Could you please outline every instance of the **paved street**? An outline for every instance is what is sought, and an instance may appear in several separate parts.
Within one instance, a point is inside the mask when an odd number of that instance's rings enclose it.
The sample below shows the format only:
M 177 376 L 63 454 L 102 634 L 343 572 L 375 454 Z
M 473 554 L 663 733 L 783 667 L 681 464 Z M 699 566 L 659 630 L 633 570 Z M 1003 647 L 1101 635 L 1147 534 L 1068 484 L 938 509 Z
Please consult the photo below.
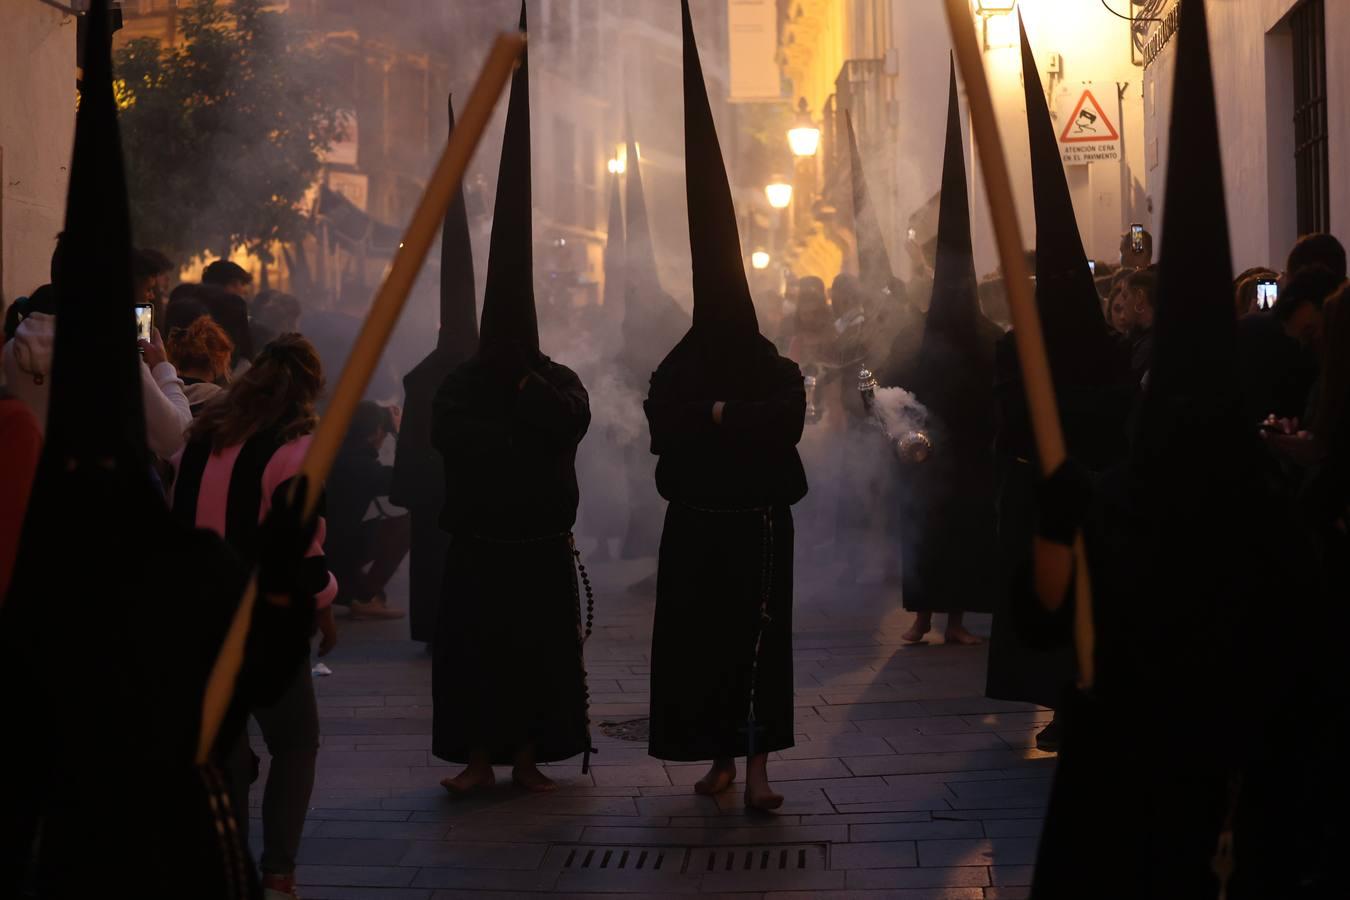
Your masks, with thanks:
M 641 894 L 651 898 L 687 894 L 733 894 L 738 897 L 1012 898 L 1025 896 L 1054 760 L 1030 748 L 1036 728 L 1049 714 L 1033 707 L 983 699 L 984 647 L 902 644 L 899 635 L 909 623 L 895 596 L 876 586 L 799 592 L 796 607 L 796 746 L 771 762 L 771 776 L 787 799 L 779 816 L 748 816 L 738 790 L 714 800 L 691 794 L 700 766 L 665 765 L 646 756 L 645 745 L 599 734 L 591 775 L 580 775 L 579 759 L 547 768 L 562 788 L 551 796 L 529 796 L 509 786 L 509 771 L 498 770 L 499 785 L 466 802 L 449 799 L 437 781 L 454 770 L 430 756 L 430 658 L 406 638 L 407 622 L 342 624 L 341 646 L 328 660 L 335 674 L 318 680 L 323 735 L 320 769 L 298 870 L 302 897 L 428 900 L 496 891 L 496 896 Z M 646 716 L 652 599 L 623 589 L 653 569 L 651 563 L 591 566 L 597 586 L 596 632 L 587 649 L 594 723 L 621 723 Z M 972 617 L 973 630 L 987 635 L 989 617 Z M 402 604 L 401 581 L 390 596 Z

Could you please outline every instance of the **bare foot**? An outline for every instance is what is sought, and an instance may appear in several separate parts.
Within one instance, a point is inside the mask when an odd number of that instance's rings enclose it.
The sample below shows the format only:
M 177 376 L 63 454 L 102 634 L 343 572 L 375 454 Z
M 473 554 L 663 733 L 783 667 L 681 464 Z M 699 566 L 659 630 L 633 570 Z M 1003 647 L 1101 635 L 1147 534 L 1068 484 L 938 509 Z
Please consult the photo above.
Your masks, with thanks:
M 948 627 L 945 632 L 944 637 L 946 643 L 965 645 L 970 646 L 982 644 L 982 639 L 968 631 L 964 626 L 958 625 Z
M 459 775 L 442 779 L 441 784 L 452 796 L 464 796 L 481 787 L 492 787 L 495 783 L 495 775 L 490 765 L 469 764 Z
M 779 809 L 783 804 L 784 800 L 783 796 L 773 791 L 766 781 L 761 784 L 748 785 L 744 797 L 745 807 L 750 810 L 769 812 Z
M 513 768 L 512 779 L 514 784 L 532 793 L 545 793 L 557 790 L 557 784 L 544 775 L 533 765 L 518 765 Z
M 729 789 L 735 781 L 736 775 L 736 769 L 734 761 L 726 761 L 720 760 L 714 762 L 705 776 L 694 784 L 694 792 L 700 795 L 709 796 L 721 793 Z
M 914 624 L 907 631 L 902 634 L 902 640 L 911 643 L 915 643 L 922 642 L 932 627 L 931 614 L 919 613 L 916 617 Z

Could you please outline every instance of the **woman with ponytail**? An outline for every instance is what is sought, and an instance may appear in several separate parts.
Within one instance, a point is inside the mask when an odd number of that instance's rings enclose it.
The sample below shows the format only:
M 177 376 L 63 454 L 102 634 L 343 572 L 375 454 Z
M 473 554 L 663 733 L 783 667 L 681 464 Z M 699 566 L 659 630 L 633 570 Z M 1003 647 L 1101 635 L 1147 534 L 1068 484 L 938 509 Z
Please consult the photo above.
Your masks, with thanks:
M 199 413 L 187 435 L 188 443 L 177 459 L 172 511 L 183 523 L 219 533 L 249 565 L 255 564 L 260 551 L 259 524 L 274 504 L 280 503 L 298 473 L 318 420 L 315 407 L 324 385 L 322 366 L 314 347 L 299 334 L 284 334 L 267 345 L 252 364 Z M 251 710 L 272 758 L 262 799 L 263 850 L 260 862 L 264 887 L 283 897 L 294 894 L 295 859 L 312 789 L 319 742 L 318 717 L 308 660 L 295 671 L 291 685 L 273 706 Z M 315 597 L 320 656 L 326 655 L 337 642 L 331 603 L 338 588 L 324 557 L 325 520 L 320 518 L 301 573 L 302 589 Z M 221 748 L 222 762 L 230 776 L 235 809 L 247 809 L 248 788 L 256 773 L 256 763 L 245 736 L 233 748 Z

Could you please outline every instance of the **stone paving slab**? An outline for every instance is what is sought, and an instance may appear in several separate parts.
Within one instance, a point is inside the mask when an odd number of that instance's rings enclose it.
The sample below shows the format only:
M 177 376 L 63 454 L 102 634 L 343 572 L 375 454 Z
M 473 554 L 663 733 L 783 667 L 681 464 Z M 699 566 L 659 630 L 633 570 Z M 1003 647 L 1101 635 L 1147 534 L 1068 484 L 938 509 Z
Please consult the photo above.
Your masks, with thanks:
M 582 776 L 578 758 L 546 767 L 561 786 L 553 795 L 530 795 L 511 787 L 507 769 L 498 769 L 499 785 L 467 800 L 452 800 L 437 783 L 457 768 L 431 755 L 430 657 L 407 637 L 407 621 L 340 623 L 340 646 L 328 659 L 334 675 L 316 680 L 323 734 L 317 779 L 297 873 L 305 900 L 420 900 L 641 896 L 646 900 L 690 896 L 764 900 L 839 898 L 918 900 L 1005 900 L 1026 896 L 1054 761 L 1033 749 L 1035 732 L 1050 718 L 1045 709 L 983 698 L 985 648 L 904 644 L 899 637 L 910 621 L 893 590 L 872 586 L 799 590 L 795 615 L 795 746 L 772 755 L 771 774 L 787 801 L 778 816 L 746 815 L 740 784 L 717 798 L 695 796 L 690 788 L 704 767 L 651 759 L 643 746 L 595 733 L 591 772 Z M 625 586 L 650 573 L 652 561 L 589 566 L 597 591 L 597 629 L 587 648 L 594 722 L 631 720 L 647 715 L 651 598 L 628 594 Z M 687 871 L 699 848 L 822 848 L 819 867 Z M 646 875 L 561 865 L 571 847 L 660 849 L 679 861 L 675 871 Z M 252 836 L 259 838 L 260 784 L 254 787 Z M 972 629 L 987 635 L 988 617 L 969 616 Z M 396 605 L 404 592 L 401 572 L 389 593 Z

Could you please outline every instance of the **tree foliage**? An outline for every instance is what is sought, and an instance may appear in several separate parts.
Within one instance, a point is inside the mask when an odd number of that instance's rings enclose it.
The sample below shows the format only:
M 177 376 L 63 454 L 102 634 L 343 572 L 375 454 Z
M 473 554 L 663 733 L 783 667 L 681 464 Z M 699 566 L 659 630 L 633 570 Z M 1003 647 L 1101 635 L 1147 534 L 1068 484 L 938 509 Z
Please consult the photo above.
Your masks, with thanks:
M 136 242 L 185 258 L 205 252 L 223 256 L 239 245 L 269 261 L 273 242 L 293 242 L 305 235 L 307 225 L 300 203 L 320 172 L 321 154 L 341 133 L 339 102 L 320 47 L 297 30 L 284 14 L 265 10 L 265 0 L 234 0 L 227 10 L 218 0 L 200 0 L 180 12 L 181 43 L 165 47 L 152 38 L 132 41 L 116 55 L 122 137 Z

